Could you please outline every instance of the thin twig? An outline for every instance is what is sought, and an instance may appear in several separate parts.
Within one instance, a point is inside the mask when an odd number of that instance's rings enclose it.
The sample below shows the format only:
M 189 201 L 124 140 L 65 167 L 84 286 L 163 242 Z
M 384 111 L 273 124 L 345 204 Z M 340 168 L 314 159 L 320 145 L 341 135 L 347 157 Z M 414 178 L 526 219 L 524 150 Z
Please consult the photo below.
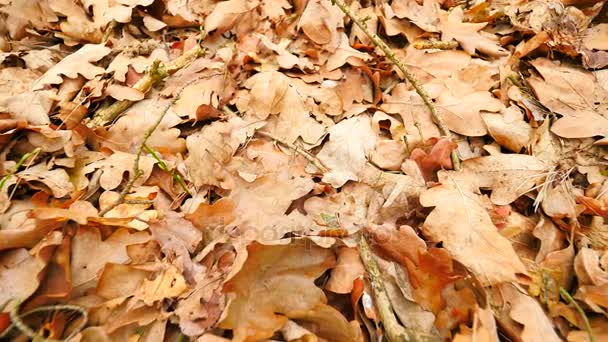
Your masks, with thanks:
M 582 309 L 574 299 L 568 292 L 567 290 L 562 287 L 560 287 L 559 291 L 561 295 L 565 299 L 571 304 L 572 304 L 582 317 L 590 342 L 596 342 L 596 340 L 593 334 L 593 332 L 591 328 L 590 323 L 585 313 Z
M 437 342 L 442 340 L 439 337 L 405 328 L 399 323 L 395 315 L 384 285 L 380 269 L 373 253 L 364 235 L 359 233 L 359 251 L 361 259 L 369 275 L 377 308 L 387 336 L 388 340 L 392 342 L 413 341 L 430 341 Z
M 147 141 L 158 127 L 170 108 L 179 98 L 184 89 L 188 87 L 191 84 L 201 79 L 200 77 L 187 82 L 163 110 L 153 125 L 145 131 L 143 138 L 139 146 L 135 157 L 130 179 L 121 192 L 120 191 L 119 197 L 108 206 L 99 212 L 99 216 L 101 217 L 125 201 L 125 198 L 133 186 L 136 180 L 143 175 L 143 171 L 139 167 L 139 161 L 143 152 L 146 148 Z
M 179 57 L 172 61 L 166 64 L 162 63 L 158 60 L 154 62 L 144 77 L 137 81 L 133 88 L 145 94 L 155 85 L 167 77 L 173 74 L 179 70 L 187 66 L 196 59 L 204 55 L 205 50 L 202 47 L 198 46 L 185 52 Z M 103 126 L 115 120 L 118 116 L 132 105 L 136 101 L 122 100 L 113 103 L 113 104 L 96 112 L 87 126 L 90 128 L 95 128 Z
M 330 171 L 320 160 L 313 155 L 301 148 L 297 146 L 282 138 L 273 135 L 267 132 L 261 131 L 256 131 L 256 133 L 262 136 L 267 137 L 278 142 L 279 143 L 293 150 L 301 155 L 314 165 L 318 169 L 323 173 L 326 173 Z
M 434 40 L 428 39 L 430 40 L 418 40 L 414 41 L 412 45 L 416 49 L 430 49 L 451 50 L 459 48 L 459 43 L 455 41 L 448 41 Z
M 13 307 L 9 314 L 12 322 L 13 323 L 0 334 L 0 339 L 4 339 L 12 329 L 16 327 L 20 331 L 29 338 L 35 341 L 38 340 L 42 340 L 48 342 L 61 342 L 69 340 L 84 328 L 88 320 L 88 313 L 84 308 L 74 305 L 54 305 L 39 307 L 22 314 L 19 313 L 20 303 L 16 303 Z M 82 315 L 83 321 L 73 330 L 71 334 L 64 339 L 60 340 L 46 338 L 38 334 L 23 322 L 22 318 L 38 312 L 55 311 L 61 311 L 59 310 L 76 311 Z
M 144 145 L 146 152 L 150 154 L 156 161 L 161 170 L 171 175 L 174 181 L 175 181 L 179 184 L 183 191 L 189 195 L 191 194 L 181 176 L 177 173 L 170 169 L 166 164 L 157 154 L 154 150 L 147 145 Z
M 336 5 L 370 38 L 375 45 L 381 49 L 389 60 L 393 62 L 404 75 L 406 79 L 410 82 L 429 110 L 433 119 L 437 124 L 442 134 L 448 137 L 450 136 L 450 131 L 447 125 L 439 114 L 430 97 L 415 75 L 398 59 L 390 47 L 377 35 L 370 32 L 367 28 L 367 24 L 356 16 L 348 5 L 342 0 L 332 0 L 332 3 Z M 460 161 L 457 155 L 456 151 L 452 151 L 451 156 L 455 171 L 460 169 Z

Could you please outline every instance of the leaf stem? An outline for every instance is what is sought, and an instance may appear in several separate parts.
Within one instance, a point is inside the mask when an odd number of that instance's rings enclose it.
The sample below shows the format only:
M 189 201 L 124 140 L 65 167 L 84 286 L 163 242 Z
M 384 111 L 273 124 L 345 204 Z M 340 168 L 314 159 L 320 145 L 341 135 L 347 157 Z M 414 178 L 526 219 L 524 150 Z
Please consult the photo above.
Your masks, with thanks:
M 585 329 L 587 332 L 590 342 L 596 342 L 596 340 L 593 334 L 593 332 L 591 328 L 590 323 L 584 311 L 578 304 L 575 300 L 568 292 L 565 288 L 561 287 L 560 287 L 559 291 L 561 296 L 572 305 L 573 305 L 578 312 L 581 316 L 585 325 Z

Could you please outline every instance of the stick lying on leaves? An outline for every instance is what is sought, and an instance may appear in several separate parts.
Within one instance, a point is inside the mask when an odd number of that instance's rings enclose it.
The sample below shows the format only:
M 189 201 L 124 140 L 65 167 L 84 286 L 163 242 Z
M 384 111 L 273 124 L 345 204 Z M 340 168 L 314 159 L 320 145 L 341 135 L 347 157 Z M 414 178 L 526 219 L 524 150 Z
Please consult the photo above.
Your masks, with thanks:
M 373 42 L 378 47 L 383 51 L 387 58 L 395 64 L 404 75 L 409 82 L 410 82 L 429 110 L 433 119 L 437 124 L 442 134 L 448 137 L 450 136 L 450 131 L 446 124 L 439 114 L 431 99 L 426 91 L 414 74 L 398 59 L 392 50 L 380 37 L 375 34 L 372 34 L 367 28 L 367 24 L 356 16 L 348 5 L 342 0 L 332 0 L 332 3 L 338 6 Z M 460 161 L 457 155 L 456 151 L 452 151 L 451 156 L 452 162 L 455 170 L 460 170 Z
M 181 69 L 187 66 L 196 59 L 204 55 L 205 50 L 202 47 L 198 46 L 185 52 L 181 56 L 166 64 L 164 64 L 157 60 L 152 65 L 146 75 L 136 82 L 133 88 L 143 93 L 147 92 L 155 85 L 164 79 Z M 90 128 L 95 128 L 103 126 L 115 120 L 118 116 L 132 105 L 135 101 L 125 100 L 115 102 L 111 105 L 96 112 L 91 121 L 86 125 Z
M 398 321 L 394 313 L 383 282 L 381 272 L 371 248 L 363 234 L 359 233 L 359 250 L 362 261 L 369 275 L 374 294 L 375 302 L 378 311 L 389 341 L 394 342 L 418 341 L 425 342 L 438 342 L 442 340 L 435 336 L 404 328 Z
M 197 78 L 184 85 L 178 93 L 174 96 L 170 102 L 164 109 L 152 126 L 146 130 L 143 136 L 143 139 L 138 148 L 134 161 L 133 167 L 130 178 L 128 182 L 120 193 L 118 198 L 108 206 L 99 212 L 99 217 L 102 217 L 111 210 L 125 201 L 125 197 L 129 193 L 135 182 L 143 175 L 143 171 L 139 167 L 139 161 L 143 152 L 147 149 L 147 141 L 158 127 L 171 107 L 179 98 L 184 89 L 193 83 L 200 80 L 202 78 Z M 153 157 L 158 160 L 158 156 L 154 153 Z M 184 184 L 180 183 L 180 186 L 184 186 L 187 189 Z

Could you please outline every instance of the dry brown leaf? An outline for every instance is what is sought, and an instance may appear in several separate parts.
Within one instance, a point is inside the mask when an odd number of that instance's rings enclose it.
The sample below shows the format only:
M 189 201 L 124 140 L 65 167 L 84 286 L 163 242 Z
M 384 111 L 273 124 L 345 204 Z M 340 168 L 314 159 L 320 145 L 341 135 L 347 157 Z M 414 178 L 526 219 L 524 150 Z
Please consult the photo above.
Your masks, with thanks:
M 100 274 L 96 289 L 96 294 L 106 299 L 112 299 L 131 296 L 136 293 L 150 272 L 146 270 L 136 268 L 130 265 L 125 265 L 113 263 L 106 263 Z
M 114 151 L 117 151 L 136 154 L 144 137 L 144 134 L 163 112 L 169 103 L 169 100 L 156 100 L 150 99 L 138 102 L 125 112 L 109 129 L 102 142 L 102 146 L 108 147 Z M 147 145 L 161 155 L 161 156 L 184 152 L 186 147 L 185 140 L 180 137 L 180 130 L 174 127 L 182 122 L 182 119 L 176 115 L 173 111 L 169 111 L 164 116 L 157 128 L 147 140 Z M 146 166 L 148 162 L 143 159 L 140 165 Z M 147 124 L 141 124 L 142 119 Z
M 112 190 L 118 187 L 123 181 L 123 177 L 125 173 L 129 173 L 129 177 L 133 177 L 132 173 L 135 160 L 135 154 L 126 153 L 117 151 L 105 159 L 95 163 L 97 167 L 102 167 L 103 172 L 100 178 L 100 185 L 105 190 Z M 142 185 L 150 175 L 153 167 L 156 162 L 154 158 L 145 155 L 140 157 L 139 164 L 139 169 L 143 171 L 142 176 L 133 184 L 137 186 Z
M 580 285 L 594 285 L 599 286 L 608 283 L 608 272 L 607 272 L 601 268 L 599 251 L 585 247 L 580 249 L 574 260 L 574 267 L 578 281 Z
M 592 50 L 608 50 L 608 40 L 607 42 L 608 34 L 608 24 L 604 23 L 603 24 L 599 24 L 588 29 L 584 33 L 583 43 L 586 48 Z
M 15 175 L 19 178 L 32 183 L 30 186 L 36 188 L 40 186 L 35 183 L 41 183 L 45 186 L 41 189 L 50 189 L 54 197 L 59 198 L 65 197 L 74 191 L 74 187 L 67 172 L 63 169 L 55 169 L 49 170 L 48 166 L 44 163 L 40 163 L 22 171 L 21 171 Z
M 508 51 L 498 45 L 498 41 L 492 34 L 481 34 L 477 32 L 486 27 L 488 23 L 467 23 L 463 22 L 464 14 L 462 7 L 456 7 L 448 13 L 442 14 L 440 18 L 440 29 L 442 33 L 442 41 L 456 40 L 466 52 L 473 55 L 478 51 L 493 57 L 497 57 L 507 55 Z
M 426 219 L 422 231 L 433 241 L 441 241 L 452 257 L 467 267 L 486 285 L 496 284 L 515 280 L 518 273 L 527 273 L 525 268 L 508 240 L 499 234 L 482 202 L 482 197 L 475 193 L 476 185 L 466 181 L 456 180 L 454 172 L 440 172 L 440 186 L 429 189 L 421 194 L 420 203 L 426 207 L 436 207 Z M 462 218 L 454 221 L 455 217 Z
M 517 322 L 523 325 L 523 330 L 521 334 L 522 341 L 531 342 L 556 341 L 561 341 L 554 329 L 554 327 L 548 316 L 538 302 L 521 290 L 510 284 L 505 284 L 500 287 L 501 292 L 505 299 L 511 306 L 510 313 L 510 317 Z
M 531 143 L 531 139 L 533 131 L 529 124 L 524 121 L 522 112 L 516 106 L 510 106 L 504 110 L 502 114 L 492 114 L 490 113 L 480 114 L 488 130 L 489 135 L 500 145 L 516 153 L 520 152 L 522 148 L 527 146 Z
M 337 262 L 331 272 L 331 276 L 325 287 L 328 290 L 336 293 L 340 293 L 344 294 L 349 293 L 353 290 L 353 284 L 354 280 L 364 276 L 365 270 L 358 253 L 357 249 L 353 248 L 343 247 L 337 251 Z
M 481 157 L 467 160 L 463 163 L 463 167 L 476 174 L 476 186 L 483 188 L 488 188 L 492 189 L 491 199 L 494 204 L 501 205 L 509 204 L 530 190 L 536 183 L 541 181 L 546 174 L 547 166 L 538 159 L 533 156 L 513 154 L 500 154 L 500 155 Z
M 37 80 L 32 86 L 34 90 L 40 89 L 47 85 L 60 84 L 63 80 L 62 75 L 71 78 L 75 78 L 81 75 L 88 79 L 92 79 L 96 76 L 104 73 L 106 71 L 102 68 L 91 64 L 98 61 L 108 55 L 111 51 L 111 49 L 102 45 L 87 44 L 80 48 L 79 50 L 68 56 L 55 65 Z
M 129 259 L 127 253 L 126 246 L 133 244 L 142 243 L 149 240 L 150 237 L 148 233 L 144 232 L 129 233 L 127 229 L 120 229 L 116 231 L 109 237 L 102 241 L 100 231 L 96 228 L 90 228 L 80 227 L 72 240 L 72 256 L 71 260 L 72 280 L 73 287 L 77 288 L 97 279 L 98 273 L 104 267 L 106 263 L 126 263 Z
M 46 265 L 48 261 L 32 255 L 24 248 L 19 248 L 3 253 L 0 259 L 0 303 L 7 303 L 11 300 L 18 300 L 23 301 L 33 294 L 39 285 L 40 279 L 39 275 Z
M 401 18 L 406 18 L 412 21 L 416 25 L 427 32 L 439 32 L 438 26 L 440 17 L 442 10 L 440 9 L 441 1 L 433 0 L 424 0 L 420 6 L 417 1 L 403 0 L 399 0 L 397 1 L 393 1 L 391 5 L 396 17 Z
M 436 100 L 435 104 L 440 114 L 447 125 L 452 131 L 469 136 L 482 136 L 487 134 L 487 129 L 481 115 L 482 112 L 498 112 L 503 109 L 503 105 L 498 99 L 494 98 L 490 92 L 486 91 L 476 91 L 466 94 L 456 94 L 447 89 L 441 91 Z
M 323 291 L 315 286 L 313 281 L 335 263 L 335 257 L 330 250 L 307 244 L 303 239 L 291 244 L 285 245 L 266 246 L 255 243 L 248 246 L 249 256 L 239 273 L 225 284 L 224 291 L 236 295 L 230 303 L 225 317 L 218 325 L 225 329 L 233 329 L 234 334 L 233 341 L 248 341 L 269 338 L 287 322 L 288 318 L 295 314 L 301 317 L 318 306 L 325 305 L 326 299 Z M 332 324 L 332 322 L 320 322 L 319 323 Z
M 164 265 L 164 269 L 152 280 L 144 279 L 135 297 L 140 299 L 147 305 L 151 305 L 156 302 L 161 301 L 167 298 L 174 298 L 184 293 L 189 288 L 183 276 L 176 266 L 170 264 L 168 265 Z
M 317 156 L 325 166 L 329 168 L 330 172 L 324 174 L 323 181 L 328 183 L 337 188 L 340 187 L 350 180 L 358 180 L 361 172 L 365 166 L 367 158 L 375 147 L 376 135 L 371 126 L 371 121 L 369 117 L 365 115 L 361 115 L 350 119 L 344 120 L 329 129 L 329 141 L 323 145 L 323 147 Z
M 608 134 L 608 124 L 606 108 L 608 97 L 606 90 L 601 87 L 592 73 L 567 64 L 558 65 L 545 58 L 538 58 L 531 63 L 540 72 L 542 79 L 538 77 L 531 77 L 528 81 L 538 97 L 541 103 L 552 111 L 564 116 L 552 125 L 551 131 L 561 137 L 570 138 L 581 138 Z
M 298 26 L 311 41 L 320 45 L 324 45 L 326 49 L 333 52 L 338 46 L 340 42 L 340 34 L 338 30 L 343 26 L 343 13 L 335 6 L 333 6 L 329 0 L 312 0 L 307 2 L 306 7 L 300 17 L 298 22 Z
M 226 1 L 220 2 L 214 7 L 212 12 L 205 18 L 205 30 L 208 32 L 216 31 L 222 33 L 231 29 L 241 19 L 243 15 L 257 6 L 258 2 L 257 1 L 235 0 Z

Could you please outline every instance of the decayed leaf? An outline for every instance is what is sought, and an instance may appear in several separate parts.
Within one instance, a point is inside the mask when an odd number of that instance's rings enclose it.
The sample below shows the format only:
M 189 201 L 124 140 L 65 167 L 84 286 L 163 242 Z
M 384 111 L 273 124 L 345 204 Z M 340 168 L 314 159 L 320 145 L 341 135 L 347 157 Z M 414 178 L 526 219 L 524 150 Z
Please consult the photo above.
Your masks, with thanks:
M 526 269 L 513 249 L 509 241 L 499 234 L 484 206 L 481 201 L 481 196 L 475 193 L 476 186 L 466 181 L 460 181 L 453 178 L 456 174 L 448 172 L 442 172 L 440 178 L 442 185 L 423 192 L 420 197 L 420 202 L 423 206 L 435 208 L 426 219 L 422 230 L 434 241 L 441 241 L 453 258 L 468 267 L 483 283 L 488 285 L 515 280 L 518 273 L 526 273 Z M 454 220 L 457 216 L 460 220 Z
M 376 135 L 371 126 L 371 119 L 367 116 L 363 115 L 342 121 L 329 130 L 329 141 L 323 147 L 317 156 L 330 171 L 324 175 L 323 180 L 336 188 L 341 186 L 349 180 L 357 180 L 359 174 L 365 166 L 367 158 L 375 146 Z
M 71 78 L 75 78 L 81 75 L 88 79 L 92 79 L 96 76 L 105 73 L 103 68 L 92 65 L 92 62 L 96 62 L 103 58 L 111 52 L 111 49 L 102 45 L 87 44 L 74 53 L 69 55 L 50 69 L 39 79 L 33 85 L 34 90 L 43 88 L 45 85 L 60 84 L 63 80 L 61 75 Z
M 548 167 L 545 164 L 533 156 L 513 154 L 499 154 L 501 155 L 490 156 L 471 159 L 467 160 L 463 163 L 465 168 L 475 173 L 477 186 L 483 188 L 492 188 L 491 201 L 498 205 L 505 205 L 510 203 L 529 190 L 538 182 L 542 180 Z
M 313 281 L 335 263 L 335 257 L 331 251 L 313 245 L 307 244 L 302 239 L 291 244 L 285 245 L 265 246 L 255 243 L 251 244 L 248 248 L 249 255 L 243 267 L 236 276 L 226 283 L 223 290 L 236 295 L 229 305 L 225 318 L 220 322 L 219 326 L 226 329 L 233 329 L 234 333 L 233 341 L 246 341 L 263 339 L 270 337 L 287 322 L 288 318 L 295 314 L 302 316 L 304 312 L 309 312 L 319 306 L 323 306 L 326 301 L 323 291 L 315 286 Z M 329 324 L 333 322 L 319 322 Z

